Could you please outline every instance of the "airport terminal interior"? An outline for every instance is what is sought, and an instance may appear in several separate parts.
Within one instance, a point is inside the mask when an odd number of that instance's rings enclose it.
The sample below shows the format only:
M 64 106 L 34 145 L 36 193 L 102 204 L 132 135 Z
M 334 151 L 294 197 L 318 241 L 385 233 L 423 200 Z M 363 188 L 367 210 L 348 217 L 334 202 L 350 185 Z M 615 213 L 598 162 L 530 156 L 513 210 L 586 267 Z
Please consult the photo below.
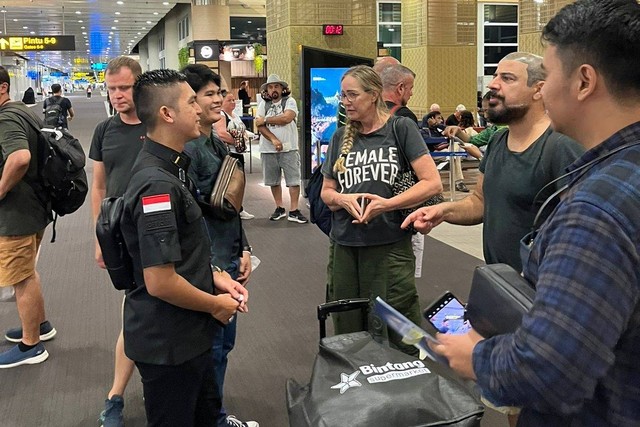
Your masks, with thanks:
M 178 69 L 189 63 L 204 63 L 222 76 L 227 90 L 237 93 L 241 81 L 248 81 L 253 104 L 246 115 L 254 114 L 260 87 L 273 72 L 289 83 L 302 113 L 306 67 L 300 62 L 303 46 L 369 60 L 391 54 L 416 73 L 415 87 L 408 105 L 420 119 L 433 103 L 439 103 L 446 118 L 461 103 L 477 115 L 478 102 L 500 58 L 519 49 L 542 54 L 539 42 L 540 26 L 569 0 L 486 1 L 466 0 L 202 0 L 182 1 L 2 0 L 1 64 L 10 70 L 12 99 L 20 100 L 28 87 L 35 89 L 36 103 L 31 106 L 39 115 L 53 83 L 61 84 L 77 115 L 68 127 L 87 153 L 95 127 L 110 114 L 103 78 L 107 61 L 119 55 L 130 55 L 139 61 L 144 71 L 159 68 Z M 284 384 L 288 378 L 307 383 L 319 345 L 316 306 L 324 301 L 329 240 L 315 225 L 268 220 L 274 207 L 271 192 L 262 183 L 261 163 L 256 140 L 245 155 L 247 183 L 244 208 L 256 217 L 243 223 L 249 241 L 260 264 L 251 276 L 249 312 L 239 316 L 237 344 L 230 357 L 225 390 L 225 408 L 243 420 L 257 420 L 262 427 L 288 426 Z M 89 202 L 75 213 L 58 219 L 56 243 L 50 243 L 51 227 L 47 229 L 38 259 L 48 321 L 54 324 L 59 334 L 46 345 L 51 357 L 44 363 L 0 371 L 0 425 L 8 427 L 83 427 L 95 425 L 113 376 L 114 343 L 121 327 L 122 294 L 113 288 L 105 271 L 98 268 L 94 260 L 94 233 Z M 425 237 L 421 274 L 416 280 L 422 308 L 448 289 L 465 300 L 475 266 L 483 264 L 481 226 L 453 226 L 444 224 Z M 130 427 L 146 425 L 141 385 L 137 372 L 126 390 L 125 423 Z M 321 146 L 301 138 L 305 176 L 322 154 Z M 0 328 L 19 326 L 15 302 L 0 302 Z M 466 186 L 473 191 L 479 163 L 471 158 L 463 160 Z M 440 171 L 446 198 L 459 199 L 467 195 L 450 187 L 448 166 Z M 506 417 L 488 409 L 481 425 L 501 427 L 507 425 Z M 307 201 L 301 198 L 301 211 L 308 216 Z M 8 350 L 10 342 L 1 342 L 0 351 Z M 87 171 L 91 181 L 92 162 L 88 160 Z

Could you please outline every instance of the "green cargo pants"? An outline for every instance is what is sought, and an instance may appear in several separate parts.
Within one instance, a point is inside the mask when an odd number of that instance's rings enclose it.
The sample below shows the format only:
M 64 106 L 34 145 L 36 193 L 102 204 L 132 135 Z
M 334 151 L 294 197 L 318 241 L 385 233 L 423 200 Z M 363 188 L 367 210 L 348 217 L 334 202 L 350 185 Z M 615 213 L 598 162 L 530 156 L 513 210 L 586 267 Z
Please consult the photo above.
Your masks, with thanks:
M 358 297 L 369 298 L 372 306 L 376 296 L 380 297 L 417 325 L 421 324 L 419 301 L 414 279 L 415 260 L 411 244 L 411 239 L 409 235 L 397 243 L 365 247 L 352 247 L 331 243 L 328 268 L 327 301 Z M 416 348 L 402 343 L 400 337 L 392 331 L 387 331 L 386 325 L 369 309 L 369 330 L 377 341 L 389 340 L 392 345 L 404 352 L 415 356 L 419 353 Z M 361 312 L 332 313 L 335 334 L 341 334 L 363 330 L 363 320 Z

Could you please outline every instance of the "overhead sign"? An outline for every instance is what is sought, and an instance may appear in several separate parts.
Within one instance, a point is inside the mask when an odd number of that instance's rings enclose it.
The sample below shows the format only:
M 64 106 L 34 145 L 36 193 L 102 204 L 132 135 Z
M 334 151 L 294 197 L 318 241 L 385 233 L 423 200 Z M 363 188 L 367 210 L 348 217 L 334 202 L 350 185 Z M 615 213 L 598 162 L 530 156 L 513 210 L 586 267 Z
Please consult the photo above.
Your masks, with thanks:
M 75 36 L 71 35 L 49 35 L 45 36 L 0 36 L 0 51 L 75 51 Z

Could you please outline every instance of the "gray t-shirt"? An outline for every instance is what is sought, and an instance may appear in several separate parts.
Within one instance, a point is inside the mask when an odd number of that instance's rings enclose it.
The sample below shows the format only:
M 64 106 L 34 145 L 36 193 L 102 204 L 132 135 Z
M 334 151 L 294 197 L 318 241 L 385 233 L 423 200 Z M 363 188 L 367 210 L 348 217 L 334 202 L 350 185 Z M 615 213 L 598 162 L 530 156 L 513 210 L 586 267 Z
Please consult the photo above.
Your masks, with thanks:
M 338 184 L 338 191 L 345 194 L 360 193 L 373 193 L 385 198 L 393 197 L 392 190 L 393 184 L 402 164 L 401 155 L 398 151 L 392 123 L 396 121 L 398 139 L 409 162 L 423 155 L 428 155 L 428 150 L 414 122 L 404 117 L 392 117 L 383 127 L 369 134 L 356 136 L 351 150 L 345 160 L 346 172 L 337 173 L 333 171 L 333 167 L 340 154 L 345 127 L 339 128 L 333 136 L 328 148 L 326 160 L 322 166 L 322 175 L 335 180 Z M 347 246 L 369 246 L 387 244 L 396 242 L 407 236 L 407 232 L 399 227 L 403 219 L 399 211 L 387 212 L 375 218 L 367 224 L 352 224 L 353 217 L 344 209 L 332 212 L 332 227 L 330 236 L 336 243 Z
M 522 152 L 511 152 L 507 146 L 508 128 L 495 134 L 489 144 L 479 168 L 484 175 L 483 192 L 484 196 L 483 239 L 484 258 L 487 264 L 498 263 L 507 263 L 519 272 L 522 268 L 519 250 L 519 241 L 530 231 L 541 203 L 558 188 L 562 186 L 563 182 L 553 185 L 538 197 L 534 205 L 534 197 L 545 185 L 563 174 L 566 168 L 584 152 L 584 148 L 570 138 L 555 132 L 549 127 L 532 145 Z
M 98 124 L 94 132 L 89 153 L 90 158 L 97 161 L 103 162 L 106 176 L 106 197 L 118 197 L 123 195 L 131 176 L 132 168 L 145 139 L 146 127 L 143 123 L 132 125 L 123 123 L 119 114 Z

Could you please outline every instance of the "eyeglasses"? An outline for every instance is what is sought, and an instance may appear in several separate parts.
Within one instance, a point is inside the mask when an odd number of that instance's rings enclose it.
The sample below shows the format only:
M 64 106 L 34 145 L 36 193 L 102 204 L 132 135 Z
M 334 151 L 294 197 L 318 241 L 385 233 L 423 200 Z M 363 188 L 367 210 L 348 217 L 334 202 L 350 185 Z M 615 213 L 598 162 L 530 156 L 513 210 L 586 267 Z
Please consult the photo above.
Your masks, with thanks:
M 347 93 L 341 92 L 339 96 L 340 96 L 340 100 L 342 101 L 346 98 L 349 102 L 353 102 L 362 94 L 360 93 L 348 91 Z

